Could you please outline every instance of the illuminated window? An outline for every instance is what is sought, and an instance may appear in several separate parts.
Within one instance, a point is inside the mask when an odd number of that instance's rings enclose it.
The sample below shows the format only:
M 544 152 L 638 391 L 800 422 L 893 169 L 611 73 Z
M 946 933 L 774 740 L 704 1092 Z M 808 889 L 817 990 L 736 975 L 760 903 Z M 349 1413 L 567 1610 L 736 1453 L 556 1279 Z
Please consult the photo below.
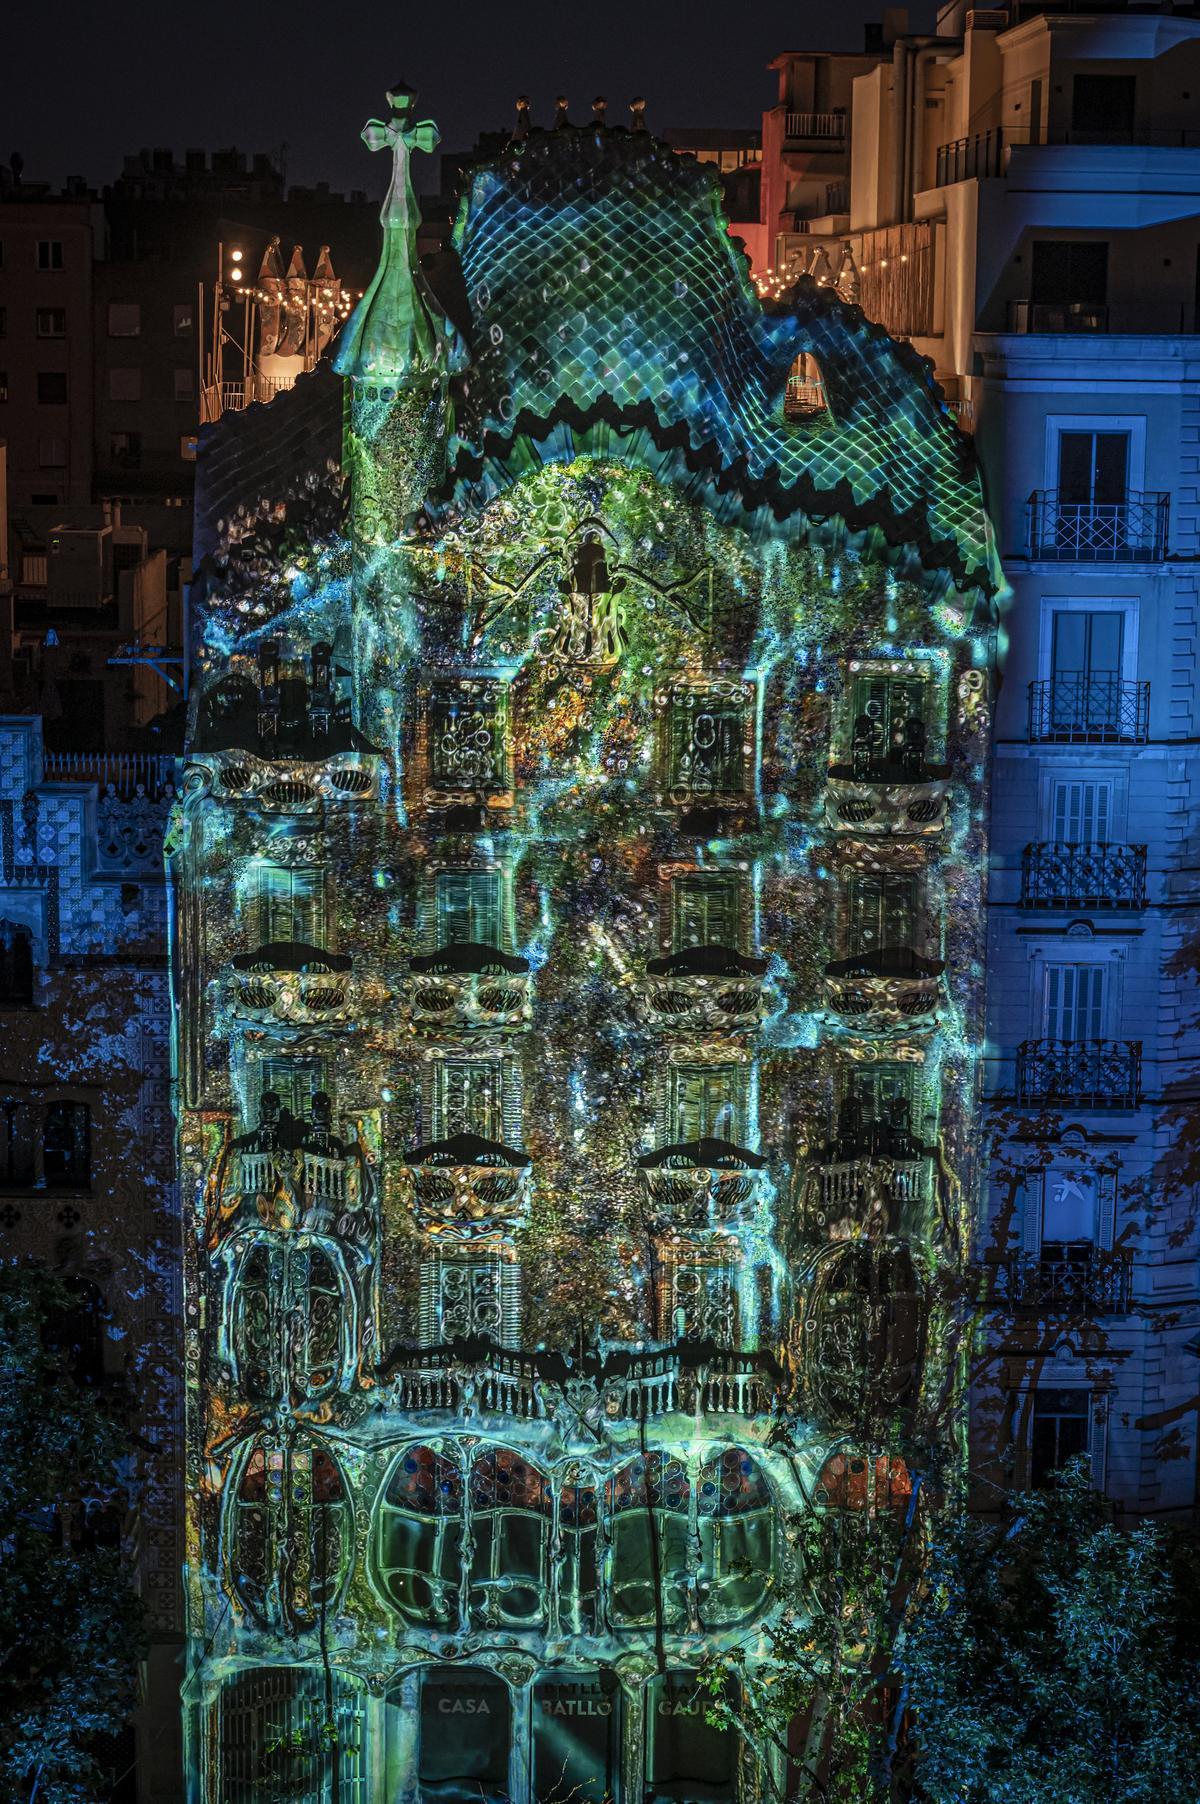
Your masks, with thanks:
M 665 718 L 665 786 L 672 801 L 694 805 L 742 797 L 748 786 L 750 714 L 744 684 L 715 682 L 704 685 L 685 685 L 671 691 Z
M 435 878 L 435 932 L 437 949 L 457 944 L 476 943 L 504 949 L 506 937 L 504 933 L 502 905 L 502 874 L 498 871 L 461 871 L 440 871 Z
M 376 1519 L 375 1565 L 383 1593 L 409 1622 L 431 1627 L 457 1629 L 460 1623 L 460 1592 L 463 1537 L 463 1488 L 461 1471 L 454 1462 L 428 1446 L 408 1447 L 392 1470 Z
M 932 681 L 921 674 L 867 671 L 855 674 L 850 688 L 852 760 L 856 776 L 887 775 L 915 778 L 925 769 L 927 746 L 932 734 Z
M 338 1271 L 327 1251 L 315 1244 L 298 1245 L 281 1238 L 253 1244 L 242 1258 L 234 1292 L 232 1344 L 236 1381 L 254 1401 L 268 1402 L 294 1395 L 300 1400 L 316 1400 L 337 1384 L 343 1360 L 343 1293 Z
M 598 1630 L 598 1491 L 591 1475 L 584 1467 L 570 1466 L 564 1471 L 559 1500 L 559 1527 L 561 1554 L 557 1569 L 559 1590 L 559 1614 L 561 1629 L 568 1634 L 592 1634 Z
M 673 1456 L 652 1452 L 629 1463 L 609 1481 L 607 1502 L 612 1540 L 610 1614 L 614 1627 L 644 1626 L 654 1623 L 660 1610 L 664 1629 L 678 1631 L 687 1625 L 686 1593 L 689 1571 L 689 1522 L 691 1490 L 683 1463 Z
M 190 336 L 193 328 L 193 318 L 194 310 L 192 302 L 175 304 L 172 311 L 173 331 L 176 336 Z
M 428 786 L 437 795 L 477 797 L 505 792 L 510 788 L 509 701 L 507 685 L 495 679 L 464 679 L 443 681 L 433 686 L 425 698 Z
M 326 928 L 325 872 L 315 867 L 286 867 L 274 865 L 259 865 L 253 873 L 253 906 L 258 943 L 264 945 L 282 943 L 324 947 Z
M 774 1514 L 770 1494 L 760 1469 L 742 1448 L 729 1448 L 701 1468 L 696 1492 L 701 1564 L 698 1586 L 700 1618 L 706 1627 L 748 1621 L 764 1607 L 771 1587 L 774 1547 Z
M 919 886 L 917 876 L 906 873 L 854 872 L 850 878 L 847 941 L 847 956 L 852 957 L 878 951 L 912 948 L 917 930 Z
M 748 1135 L 748 1067 L 743 1062 L 732 1062 L 672 1063 L 667 1070 L 668 1097 L 667 1102 L 666 1142 L 672 1144 L 714 1137 L 744 1146 Z
M 327 1449 L 294 1442 L 290 1446 L 265 1443 L 252 1446 L 240 1470 L 228 1532 L 230 1569 L 235 1590 L 244 1608 L 262 1624 L 291 1631 L 311 1629 L 336 1601 L 348 1567 L 352 1544 L 352 1515 L 338 1466 Z
M 721 946 L 740 951 L 744 943 L 746 906 L 745 881 L 735 873 L 702 873 L 673 876 L 671 884 L 671 911 L 672 951 L 677 952 L 700 946 Z
M 545 1619 L 547 1581 L 547 1552 L 552 1514 L 551 1490 L 547 1480 L 539 1470 L 508 1449 L 488 1449 L 476 1458 L 470 1473 L 470 1502 L 474 1556 L 469 1577 L 469 1606 L 472 1620 L 490 1626 L 540 1625 Z
M 90 1108 L 84 1102 L 58 1101 L 47 1104 L 43 1127 L 43 1167 L 46 1184 L 51 1187 L 81 1188 L 90 1184 Z
M 445 1057 L 432 1062 L 431 1139 L 440 1140 L 467 1133 L 498 1141 L 505 1141 L 505 1074 L 501 1060 Z

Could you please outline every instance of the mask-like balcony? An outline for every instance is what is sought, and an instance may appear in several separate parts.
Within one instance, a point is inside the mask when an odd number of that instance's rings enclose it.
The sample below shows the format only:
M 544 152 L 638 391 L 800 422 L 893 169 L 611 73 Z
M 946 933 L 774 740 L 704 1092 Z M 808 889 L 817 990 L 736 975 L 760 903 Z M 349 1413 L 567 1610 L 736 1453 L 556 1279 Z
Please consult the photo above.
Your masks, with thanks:
M 648 1024 L 658 1028 L 690 1031 L 749 1030 L 758 1027 L 766 1011 L 766 959 L 746 956 L 724 945 L 704 945 L 649 960 L 638 988 L 639 1007 Z
M 825 813 L 828 826 L 835 833 L 906 836 L 936 836 L 945 830 L 949 807 L 949 783 L 946 777 L 931 770 L 912 777 L 869 773 L 865 775 L 854 774 L 850 766 L 834 766 L 829 772 L 825 794 Z
M 461 1030 L 476 1028 L 524 1028 L 528 1023 L 530 1015 L 529 963 L 525 958 L 501 952 L 491 945 L 475 942 L 463 942 L 412 958 L 411 1008 L 413 1024 L 418 1027 Z
M 465 1240 L 510 1234 L 528 1225 L 528 1184 L 531 1162 L 529 1155 L 477 1134 L 462 1133 L 416 1147 L 408 1156 L 407 1169 L 412 1186 L 414 1220 L 420 1229 Z
M 693 1141 L 670 1144 L 638 1158 L 637 1165 L 648 1206 L 671 1229 L 693 1233 L 732 1228 L 747 1218 L 760 1199 L 766 1158 L 723 1139 L 704 1138 Z
M 311 815 L 319 813 L 323 804 L 342 804 L 372 800 L 378 796 L 381 758 L 369 752 L 336 753 L 319 762 L 293 760 L 270 762 L 252 752 L 236 749 L 207 749 L 195 748 L 185 770 L 184 795 L 211 793 L 222 801 L 253 805 L 272 815 Z
M 232 1007 L 237 1018 L 260 1025 L 288 1028 L 345 1027 L 356 1017 L 360 1000 L 350 957 L 300 942 L 273 942 L 232 958 Z
M 886 1036 L 894 1033 L 931 1031 L 936 1025 L 943 996 L 943 961 L 926 958 L 910 949 L 885 947 L 827 963 L 824 974 L 827 1012 L 837 1024 L 862 1035 Z

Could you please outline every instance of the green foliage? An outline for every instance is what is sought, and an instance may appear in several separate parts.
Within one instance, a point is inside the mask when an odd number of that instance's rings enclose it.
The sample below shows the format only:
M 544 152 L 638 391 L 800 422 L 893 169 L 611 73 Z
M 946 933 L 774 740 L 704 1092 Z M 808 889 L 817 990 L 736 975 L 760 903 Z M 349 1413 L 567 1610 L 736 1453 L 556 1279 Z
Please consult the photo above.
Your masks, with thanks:
M 914 1796 L 938 1804 L 1146 1804 L 1165 1797 L 1194 1797 L 1200 1760 L 1200 1637 L 1194 1617 L 1200 1590 L 1200 1554 L 1195 1541 L 1150 1521 L 1120 1531 L 1077 1463 L 1049 1490 L 1011 1498 L 999 1525 L 961 1516 L 948 1521 L 934 1541 L 922 1593 L 914 1603 L 900 1653 L 915 1721 Z
M 66 1286 L 33 1266 L 0 1269 L 0 1797 L 40 1804 L 95 1804 L 100 1783 L 88 1743 L 121 1730 L 135 1701 L 135 1667 L 143 1649 L 141 1606 L 118 1551 L 95 1545 L 97 1522 L 127 1505 L 121 1465 L 128 1459 L 128 1439 L 110 1396 L 78 1379 L 62 1325 L 79 1301 Z

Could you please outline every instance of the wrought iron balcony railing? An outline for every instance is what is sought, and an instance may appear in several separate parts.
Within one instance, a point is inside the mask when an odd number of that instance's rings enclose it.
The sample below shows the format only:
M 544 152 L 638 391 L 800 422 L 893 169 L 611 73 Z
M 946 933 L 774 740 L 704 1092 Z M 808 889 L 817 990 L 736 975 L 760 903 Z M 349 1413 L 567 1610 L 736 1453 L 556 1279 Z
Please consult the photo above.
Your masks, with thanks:
M 407 1168 L 412 1187 L 414 1218 L 419 1228 L 462 1240 L 509 1234 L 528 1225 L 528 1185 L 531 1163 L 530 1155 L 474 1133 L 462 1133 L 417 1147 L 408 1155 Z
M 1037 908 L 1141 909 L 1146 906 L 1146 847 L 1141 845 L 1093 844 L 1070 842 L 1043 842 L 1027 845 L 1022 856 L 1021 907 Z
M 1047 1108 L 1130 1109 L 1138 1106 L 1141 1090 L 1141 1042 L 1097 1039 L 1068 1041 L 1040 1040 L 1023 1042 L 1017 1052 L 1015 1097 L 1018 1106 Z
M 649 960 L 637 990 L 642 1011 L 650 1025 L 674 1030 L 747 1030 L 758 1026 L 767 1008 L 766 983 L 767 959 L 747 956 L 722 945 L 708 945 Z
M 465 942 L 412 958 L 411 1016 L 415 1026 L 468 1029 L 474 1027 L 524 1028 L 530 1018 L 529 964 L 525 958 L 504 953 L 484 943 Z
M 984 1266 L 988 1301 L 1016 1312 L 1081 1315 L 1123 1315 L 1129 1312 L 1132 1292 L 1132 1256 L 1128 1249 L 1103 1250 L 1090 1243 L 1044 1246 L 1038 1254 L 1015 1253 L 1000 1262 Z
M 938 146 L 936 156 L 935 185 L 939 187 L 970 179 L 993 177 L 1003 174 L 1005 169 L 1003 128 L 996 128 Z
M 1035 680 L 1029 685 L 1029 741 L 1034 742 L 1085 743 L 1146 742 L 1149 724 L 1149 682 L 1128 682 L 1117 677 L 1077 675 Z
M 1027 503 L 1029 557 L 1040 560 L 1096 562 L 1159 562 L 1166 554 L 1169 505 L 1168 492 L 1128 492 L 1120 501 L 1064 501 L 1057 490 L 1034 490 Z
M 723 1139 L 704 1138 L 693 1141 L 674 1143 L 642 1156 L 637 1162 L 645 1196 L 652 1211 L 660 1215 L 665 1226 L 692 1233 L 727 1228 L 742 1220 L 759 1199 L 766 1158 Z

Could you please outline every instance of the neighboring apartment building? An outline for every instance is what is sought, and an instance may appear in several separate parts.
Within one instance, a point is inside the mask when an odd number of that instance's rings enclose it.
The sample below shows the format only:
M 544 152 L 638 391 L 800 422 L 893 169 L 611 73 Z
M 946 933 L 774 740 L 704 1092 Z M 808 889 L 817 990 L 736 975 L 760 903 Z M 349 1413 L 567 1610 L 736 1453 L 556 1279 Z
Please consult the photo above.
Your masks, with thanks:
M 1011 599 L 993 760 L 987 1087 L 1007 1135 L 976 1242 L 994 1312 L 977 1388 L 975 1466 L 981 1503 L 999 1486 L 1039 1478 L 1068 1452 L 1090 1450 L 1095 1476 L 1125 1511 L 1184 1516 L 1196 1509 L 1200 1288 L 1193 1177 L 1178 1143 L 1195 1130 L 1198 1025 L 1192 990 L 1197 938 L 1197 557 L 1200 552 L 1200 342 L 1196 310 L 1200 222 L 1200 25 L 1193 8 L 1050 8 L 1019 4 L 1000 10 L 944 9 L 935 36 L 897 39 L 891 58 L 854 83 L 850 228 L 825 242 L 832 266 L 849 239 L 864 311 L 930 358 L 952 408 L 974 429 Z
M 143 1669 L 142 1702 L 130 1730 L 102 1752 L 112 1798 L 133 1804 L 168 1804 L 180 1796 L 177 1701 L 181 1679 L 181 1445 L 179 1232 L 170 1095 L 169 1004 L 162 833 L 175 788 L 173 760 L 47 754 L 37 716 L 0 715 L 0 1258 L 41 1260 L 71 1284 L 78 1298 L 77 1341 L 89 1381 L 115 1386 L 130 1399 L 137 1454 L 121 1536 L 147 1607 L 150 1651 Z

